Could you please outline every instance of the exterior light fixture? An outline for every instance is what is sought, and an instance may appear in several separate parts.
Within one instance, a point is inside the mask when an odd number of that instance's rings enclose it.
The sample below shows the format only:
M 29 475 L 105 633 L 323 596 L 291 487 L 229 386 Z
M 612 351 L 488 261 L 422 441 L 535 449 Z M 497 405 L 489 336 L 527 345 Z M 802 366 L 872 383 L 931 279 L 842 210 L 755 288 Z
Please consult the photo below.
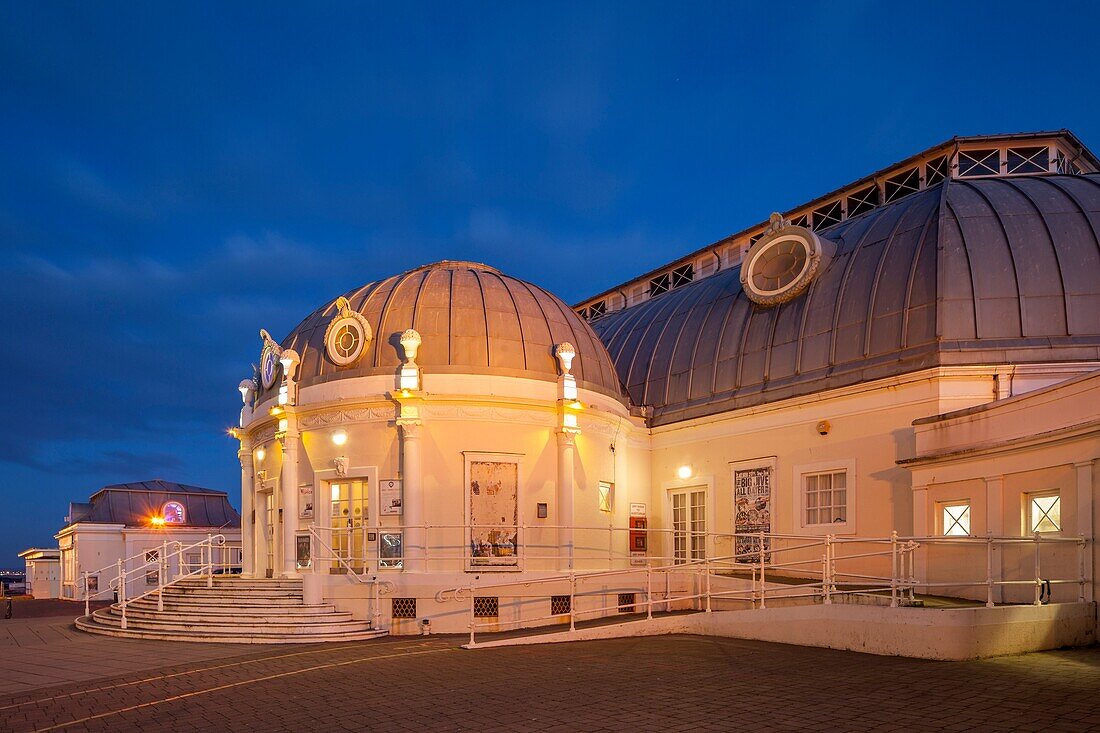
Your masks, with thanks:
M 255 456 L 258 461 L 263 461 L 266 455 L 266 451 L 262 446 L 256 450 Z
M 414 391 L 419 389 L 420 376 L 418 367 L 414 366 L 402 366 L 400 372 L 400 388 L 404 391 Z
M 566 400 L 576 401 L 578 397 L 578 391 L 575 377 L 569 373 L 563 376 L 562 387 L 562 397 Z
M 278 432 L 283 433 L 287 432 L 288 426 L 288 420 L 285 418 L 281 418 L 278 423 Z
M 282 414 L 285 412 L 283 408 L 279 406 L 274 406 L 269 409 L 269 414 L 273 416 L 277 416 Z
M 563 427 L 569 429 L 574 429 L 578 428 L 578 422 L 576 414 L 566 412 L 563 416 Z
M 693 474 L 693 468 L 689 465 L 683 465 L 678 468 L 677 473 L 678 477 L 685 480 L 691 478 Z
M 338 446 L 342 446 L 346 444 L 348 437 L 346 431 L 342 430 L 337 430 L 332 434 L 331 439 L 334 445 Z
M 164 517 L 160 516 L 154 516 L 150 518 L 150 524 L 155 527 L 162 527 L 166 524 Z

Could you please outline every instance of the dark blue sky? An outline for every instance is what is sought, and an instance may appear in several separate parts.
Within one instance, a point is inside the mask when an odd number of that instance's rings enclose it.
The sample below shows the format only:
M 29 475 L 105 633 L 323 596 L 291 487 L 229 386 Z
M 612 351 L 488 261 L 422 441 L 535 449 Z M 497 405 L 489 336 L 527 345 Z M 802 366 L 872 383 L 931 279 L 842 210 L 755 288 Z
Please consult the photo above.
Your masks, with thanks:
M 1093 6 L 997 3 L 985 8 L 957 3 L 643 4 L 347 5 L 339 3 L 188 4 L 188 14 L 172 14 L 159 4 L 5 2 L 0 9 L 0 330 L 4 338 L 5 439 L 0 440 L 0 566 L 15 565 L 18 549 L 51 543 L 71 500 L 81 500 L 106 483 L 160 477 L 227 489 L 239 504 L 239 474 L 234 443 L 223 434 L 240 407 L 236 386 L 257 358 L 261 325 L 280 338 L 318 304 L 354 286 L 426 262 L 452 257 L 485 261 L 575 301 L 954 135 L 1067 127 L 1100 148 L 1100 103 L 1091 38 L 1100 19 Z

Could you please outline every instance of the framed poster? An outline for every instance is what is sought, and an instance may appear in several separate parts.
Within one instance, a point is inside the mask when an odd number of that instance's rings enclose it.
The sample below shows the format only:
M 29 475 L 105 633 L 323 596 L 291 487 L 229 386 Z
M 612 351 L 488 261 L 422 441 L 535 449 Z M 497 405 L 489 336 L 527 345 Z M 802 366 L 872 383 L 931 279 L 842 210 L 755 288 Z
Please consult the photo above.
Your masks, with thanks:
M 307 533 L 300 533 L 295 536 L 295 545 L 296 565 L 298 569 L 310 567 L 312 563 L 311 552 L 311 536 Z
M 379 568 L 398 569 L 403 568 L 403 533 L 399 532 L 380 532 L 379 557 Z
M 312 484 L 304 484 L 299 486 L 299 518 L 312 518 L 314 515 L 314 489 Z
M 467 515 L 469 530 L 469 568 L 474 569 L 492 568 L 505 569 L 518 569 L 520 544 L 519 531 L 519 462 L 517 458 L 496 454 L 467 454 Z
M 762 551 L 765 563 L 770 561 L 770 538 L 764 537 L 762 547 L 760 537 L 751 535 L 771 532 L 771 518 L 772 484 L 774 472 L 774 459 L 766 459 L 761 461 L 743 462 L 733 465 L 733 481 L 734 528 L 735 536 L 734 551 L 737 562 L 746 563 L 759 562 Z
M 379 482 L 380 502 L 380 515 L 402 515 L 402 481 L 394 479 L 384 479 Z

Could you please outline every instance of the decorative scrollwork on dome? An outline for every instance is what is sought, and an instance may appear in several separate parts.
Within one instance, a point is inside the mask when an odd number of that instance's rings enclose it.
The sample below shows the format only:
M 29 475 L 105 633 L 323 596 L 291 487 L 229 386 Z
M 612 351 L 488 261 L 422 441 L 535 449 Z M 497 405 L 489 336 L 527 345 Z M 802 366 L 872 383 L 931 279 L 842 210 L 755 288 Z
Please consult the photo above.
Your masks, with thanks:
M 835 245 L 807 228 L 790 224 L 779 213 L 772 213 L 770 224 L 762 238 L 752 246 L 746 255 L 740 273 L 742 287 L 749 299 L 761 306 L 773 306 L 792 300 L 806 290 L 819 271 L 824 269 L 835 250 Z
M 326 353 L 330 360 L 338 366 L 348 366 L 358 362 L 372 338 L 372 330 L 367 320 L 359 313 L 350 307 L 350 302 L 342 296 L 335 301 L 336 313 L 326 329 L 324 340 Z

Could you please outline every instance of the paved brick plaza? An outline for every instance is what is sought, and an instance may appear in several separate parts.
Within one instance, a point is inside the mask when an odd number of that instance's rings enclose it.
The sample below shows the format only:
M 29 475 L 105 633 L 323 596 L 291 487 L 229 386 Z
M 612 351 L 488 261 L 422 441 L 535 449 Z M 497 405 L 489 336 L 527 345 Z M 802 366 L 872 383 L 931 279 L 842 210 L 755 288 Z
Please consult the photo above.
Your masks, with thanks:
M 0 728 L 7 730 L 320 731 L 341 730 L 434 731 L 601 731 L 704 730 L 1019 731 L 1100 730 L 1100 651 L 1093 649 L 1053 652 L 967 663 L 936 663 L 728 639 L 680 636 L 464 651 L 456 638 L 398 638 L 335 646 L 227 648 L 180 644 L 183 655 L 204 651 L 208 658 L 96 680 L 42 687 L 0 699 Z M 97 638 L 105 660 L 116 652 L 132 660 L 143 642 Z

